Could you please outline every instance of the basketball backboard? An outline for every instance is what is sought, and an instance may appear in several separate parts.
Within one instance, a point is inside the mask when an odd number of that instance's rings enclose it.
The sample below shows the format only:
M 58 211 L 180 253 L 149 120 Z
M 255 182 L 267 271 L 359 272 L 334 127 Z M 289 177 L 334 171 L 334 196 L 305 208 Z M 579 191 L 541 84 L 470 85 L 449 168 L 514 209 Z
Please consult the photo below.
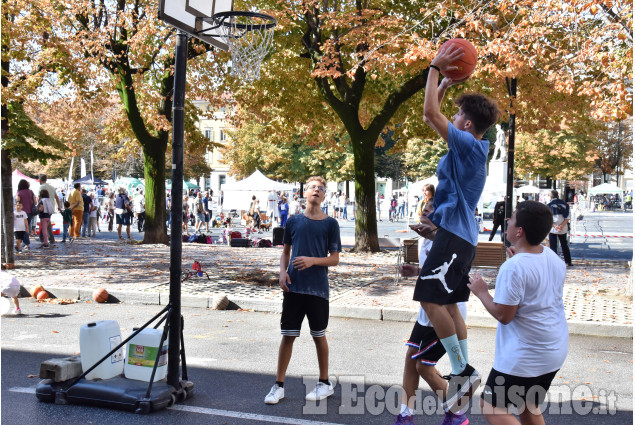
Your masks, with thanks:
M 233 11 L 233 0 L 160 0 L 159 14 L 158 18 L 169 24 L 188 33 L 188 34 L 225 51 L 229 50 L 229 47 L 222 38 L 212 36 L 215 34 L 221 35 L 217 30 L 205 31 L 206 35 L 198 34 L 199 31 L 211 29 L 212 25 L 196 18 L 208 18 L 219 12 L 224 12 Z

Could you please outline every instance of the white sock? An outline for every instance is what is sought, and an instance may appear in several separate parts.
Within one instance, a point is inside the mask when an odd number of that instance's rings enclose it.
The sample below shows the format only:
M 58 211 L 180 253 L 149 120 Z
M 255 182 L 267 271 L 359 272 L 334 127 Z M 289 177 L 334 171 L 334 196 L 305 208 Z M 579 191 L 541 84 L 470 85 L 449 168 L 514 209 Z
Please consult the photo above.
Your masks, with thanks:
M 400 411 L 401 416 L 412 416 L 413 414 L 409 407 L 405 404 L 401 404 L 401 413 Z

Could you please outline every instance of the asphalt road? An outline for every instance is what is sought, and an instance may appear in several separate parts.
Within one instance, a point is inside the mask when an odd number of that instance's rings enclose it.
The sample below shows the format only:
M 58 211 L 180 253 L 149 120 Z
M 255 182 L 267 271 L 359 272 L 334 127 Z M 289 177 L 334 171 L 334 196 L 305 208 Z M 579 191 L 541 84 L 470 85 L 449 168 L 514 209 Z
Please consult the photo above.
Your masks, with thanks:
M 317 369 L 315 350 L 306 328 L 296 342 L 285 387 L 287 397 L 275 406 L 264 405 L 263 400 L 274 380 L 279 339 L 279 315 L 239 311 L 217 311 L 183 308 L 189 378 L 195 385 L 193 397 L 168 409 L 147 416 L 107 409 L 75 405 L 58 405 L 39 402 L 34 394 L 40 363 L 50 358 L 67 356 L 79 352 L 79 329 L 82 324 L 95 320 L 118 319 L 124 337 L 159 311 L 157 306 L 81 303 L 69 305 L 38 304 L 30 299 L 22 299 L 23 317 L 6 316 L 1 319 L 2 423 L 27 425 L 82 424 L 237 424 L 280 423 L 314 424 L 318 422 L 367 425 L 392 423 L 394 419 L 396 384 L 400 384 L 405 350 L 403 341 L 409 334 L 412 324 L 406 323 L 332 318 L 329 325 L 330 371 L 337 383 L 335 395 L 319 405 L 307 405 L 303 397 L 315 384 Z M 558 374 L 552 387 L 561 395 L 560 402 L 549 404 L 546 415 L 547 424 L 633 424 L 632 340 L 571 336 L 568 361 Z M 469 331 L 470 361 L 486 377 L 493 362 L 494 330 L 473 328 Z M 425 405 L 417 423 L 439 423 L 442 418 Z M 427 386 L 421 383 L 421 401 L 434 400 Z M 471 424 L 486 424 L 478 413 L 470 412 Z M 445 373 L 450 367 L 443 359 L 438 368 Z M 362 386 L 351 386 L 352 381 Z

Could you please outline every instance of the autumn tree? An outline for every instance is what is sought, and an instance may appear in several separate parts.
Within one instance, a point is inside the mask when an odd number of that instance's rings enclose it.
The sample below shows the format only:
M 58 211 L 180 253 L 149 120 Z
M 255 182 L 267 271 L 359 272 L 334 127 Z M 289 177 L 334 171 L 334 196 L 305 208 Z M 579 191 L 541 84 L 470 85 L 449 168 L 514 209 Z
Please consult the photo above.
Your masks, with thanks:
M 610 182 L 610 176 L 615 175 L 619 182 L 619 176 L 624 175 L 625 171 L 631 169 L 631 161 L 633 152 L 632 123 L 628 121 L 609 122 L 598 132 L 595 145 L 598 154 L 594 165 L 602 175 L 604 182 Z
M 172 104 L 172 92 L 174 84 L 174 47 L 176 30 L 157 19 L 158 0 L 122 0 L 114 2 L 69 2 L 54 0 L 31 2 L 24 0 L 6 0 L 2 8 L 16 17 L 7 27 L 10 59 L 14 65 L 15 83 L 3 91 L 3 99 L 20 98 L 35 101 L 38 93 L 28 92 L 30 87 L 43 87 L 47 85 L 52 97 L 70 99 L 81 98 L 90 103 L 92 108 L 99 109 L 115 94 L 119 100 L 119 107 L 104 132 L 113 140 L 134 150 L 133 143 L 142 150 L 146 185 L 146 231 L 143 238 L 146 243 L 167 242 L 165 223 L 165 188 L 166 152 L 171 138 Z M 223 70 L 214 67 L 215 60 L 205 60 L 211 47 L 191 39 L 188 44 L 188 56 L 191 73 L 188 83 L 188 96 L 201 98 L 216 104 L 214 77 Z M 194 119 L 186 119 L 186 143 L 198 137 Z M 68 129 L 82 121 L 65 121 L 57 124 Z M 191 106 L 186 114 L 196 114 L 195 109 Z M 21 78 L 29 72 L 33 78 Z
M 222 149 L 224 156 L 224 161 L 232 165 L 230 173 L 239 179 L 247 177 L 257 170 L 275 180 L 293 182 L 297 181 L 302 182 L 312 175 L 321 175 L 330 181 L 338 181 L 347 180 L 352 177 L 352 153 L 347 143 L 332 143 L 314 142 L 307 140 L 301 135 L 290 135 L 283 140 L 276 140 L 277 134 L 272 134 L 269 130 L 269 123 L 256 120 L 253 116 L 250 121 L 241 121 L 245 124 L 232 131 L 228 131 L 229 139 Z
M 432 139 L 410 138 L 405 146 L 403 154 L 404 174 L 411 180 L 417 180 L 435 175 L 438 162 L 448 151 L 446 142 L 441 139 Z
M 515 166 L 517 175 L 534 177 L 539 176 L 553 179 L 576 180 L 590 173 L 595 166 L 595 162 L 600 156 L 595 146 L 593 135 L 579 135 L 569 131 L 556 132 L 548 130 L 541 130 L 535 133 L 521 133 L 517 135 L 516 146 Z
M 264 66 L 261 81 L 245 89 L 234 84 L 237 103 L 249 101 L 250 110 L 257 114 L 274 110 L 276 115 L 267 120 L 271 132 L 281 139 L 290 134 L 302 134 L 305 140 L 344 141 L 351 144 L 354 157 L 357 210 L 356 223 L 356 250 L 377 250 L 374 198 L 374 148 L 383 132 L 394 130 L 401 143 L 406 144 L 412 139 L 426 140 L 435 137 L 422 123 L 421 110 L 428 65 L 443 40 L 454 37 L 468 38 L 479 50 L 478 69 L 462 89 L 481 91 L 495 97 L 508 111 L 517 114 L 517 131 L 533 132 L 538 130 L 565 131 L 563 121 L 575 135 L 592 119 L 622 119 L 632 111 L 632 95 L 626 90 L 632 74 L 632 5 L 626 2 L 615 2 L 603 7 L 600 1 L 504 0 L 489 2 L 473 1 L 449 3 L 441 1 L 426 2 L 424 9 L 410 2 L 366 1 L 327 1 L 306 0 L 299 2 L 263 2 L 278 19 L 279 24 L 275 39 L 276 49 Z M 519 90 L 517 98 L 510 100 L 505 84 L 505 78 L 517 78 Z M 455 89 L 447 94 L 450 98 L 456 93 Z M 349 138 L 339 137 L 344 130 Z

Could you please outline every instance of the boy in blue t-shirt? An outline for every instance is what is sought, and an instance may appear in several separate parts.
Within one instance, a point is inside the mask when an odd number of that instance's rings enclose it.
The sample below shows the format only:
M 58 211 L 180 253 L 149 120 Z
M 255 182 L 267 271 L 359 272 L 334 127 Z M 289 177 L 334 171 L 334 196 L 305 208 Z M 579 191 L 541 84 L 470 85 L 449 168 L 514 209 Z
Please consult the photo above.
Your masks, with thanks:
M 451 63 L 463 56 L 464 52 L 460 47 L 451 45 L 441 49 L 431 63 L 427 80 L 424 107 L 424 121 L 436 131 L 448 144 L 448 152 L 439 162 L 437 169 L 438 184 L 434 198 L 434 213 L 429 217 L 423 217 L 421 224 L 410 226 L 422 236 L 435 240 L 417 280 L 413 299 L 421 303 L 449 357 L 452 368 L 444 408 L 447 412 L 456 411 L 455 406 L 465 395 L 470 395 L 480 382 L 480 376 L 468 362 L 466 325 L 456 303 L 468 300 L 470 292 L 468 288 L 470 270 L 478 240 L 478 226 L 474 218 L 476 206 L 485 184 L 489 142 L 482 139 L 484 133 L 500 118 L 500 111 L 495 101 L 481 94 L 463 94 L 454 100 L 459 109 L 451 122 L 441 113 L 440 104 L 447 88 L 460 82 L 447 77 L 438 85 L 439 74 L 456 69 Z
M 322 400 L 333 394 L 333 387 L 328 378 L 328 345 L 325 333 L 328 324 L 329 312 L 329 298 L 328 267 L 338 265 L 341 246 L 339 226 L 336 220 L 323 212 L 320 206 L 325 197 L 326 181 L 321 177 L 314 176 L 309 178 L 306 184 L 304 195 L 307 200 L 307 206 L 303 214 L 291 215 L 286 224 L 283 241 L 284 245 L 280 261 L 280 287 L 284 290 L 281 323 L 282 340 L 280 345 L 276 381 L 265 399 L 265 404 L 277 404 L 284 396 L 284 380 L 291 356 L 295 338 L 299 337 L 302 321 L 306 315 L 316 347 L 319 369 L 319 380 L 314 390 L 306 395 L 306 399 L 312 401 Z

